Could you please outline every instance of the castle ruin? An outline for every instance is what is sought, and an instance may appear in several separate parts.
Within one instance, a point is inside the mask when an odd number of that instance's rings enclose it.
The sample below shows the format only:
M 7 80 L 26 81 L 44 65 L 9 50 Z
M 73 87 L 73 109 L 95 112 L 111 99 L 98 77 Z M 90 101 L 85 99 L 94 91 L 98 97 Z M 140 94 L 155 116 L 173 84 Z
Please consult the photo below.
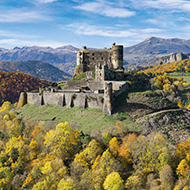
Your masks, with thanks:
M 87 76 L 85 81 L 76 81 L 68 80 L 65 87 L 61 89 L 55 86 L 52 86 L 36 93 L 32 92 L 21 92 L 18 105 L 19 108 L 26 104 L 35 104 L 38 106 L 53 104 L 62 107 L 64 106 L 68 108 L 74 107 L 76 106 L 82 109 L 89 107 L 102 109 L 104 113 L 111 115 L 114 109 L 114 102 L 119 95 L 129 89 L 140 88 L 148 89 L 146 88 L 150 88 L 141 83 L 137 84 L 133 83 L 132 84 L 125 82 L 120 81 L 124 78 L 123 57 L 123 45 L 115 45 L 115 42 L 110 49 L 88 49 L 85 47 L 81 50 L 76 51 L 77 55 L 77 64 L 75 74 L 80 73 L 87 72 Z M 95 72 L 95 81 L 92 76 L 92 72 Z
M 121 45 L 117 45 L 114 43 L 111 48 L 107 49 L 108 48 L 100 49 L 89 49 L 85 46 L 80 50 L 76 50 L 77 58 L 77 63 L 75 73 L 75 75 L 88 71 L 90 71 L 95 72 L 96 78 L 97 81 L 108 80 L 120 80 L 124 77 L 123 58 L 123 46 Z

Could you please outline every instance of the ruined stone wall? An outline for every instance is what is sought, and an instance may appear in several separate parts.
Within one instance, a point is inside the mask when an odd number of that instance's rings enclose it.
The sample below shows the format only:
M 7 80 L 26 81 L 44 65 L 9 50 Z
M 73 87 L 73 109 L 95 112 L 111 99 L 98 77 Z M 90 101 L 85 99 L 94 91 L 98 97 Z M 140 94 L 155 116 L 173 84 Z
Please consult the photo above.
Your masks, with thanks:
M 106 82 L 105 84 L 104 93 L 104 97 L 103 108 L 103 112 L 109 115 L 111 115 L 113 110 L 114 105 L 113 96 L 113 84 L 110 82 Z
M 76 51 L 77 55 L 77 64 L 76 69 L 77 69 L 79 73 L 87 71 L 91 71 L 95 72 L 95 66 L 99 64 L 102 65 L 106 62 L 108 64 L 108 68 L 111 69 L 119 69 L 123 68 L 123 46 L 121 45 L 117 45 L 113 44 L 112 46 L 113 47 L 109 49 L 103 48 L 105 49 L 87 49 L 85 45 L 82 49 L 83 50 L 78 50 Z
M 126 91 L 130 88 L 128 83 L 126 82 L 120 82 L 117 81 L 113 82 L 113 91 L 114 89 L 113 98 L 115 99 L 121 94 Z
M 140 82 L 132 83 L 130 84 L 126 82 L 114 81 L 103 81 L 99 82 L 95 81 L 83 83 L 82 82 L 84 81 L 80 81 L 81 83 L 79 83 L 79 82 L 75 85 L 80 86 L 80 84 L 88 84 L 91 89 L 91 92 L 90 90 L 83 93 L 79 93 L 75 92 L 74 91 L 73 89 L 63 90 L 59 92 L 43 92 L 35 93 L 27 92 L 25 98 L 24 102 L 30 104 L 36 104 L 37 106 L 46 105 L 50 104 L 59 106 L 60 107 L 66 106 L 68 108 L 74 107 L 78 107 L 81 109 L 88 108 L 86 107 L 93 108 L 97 108 L 102 109 L 104 113 L 111 115 L 114 108 L 114 102 L 117 98 L 119 95 L 128 90 L 135 89 L 143 89 L 147 90 L 150 89 L 150 84 L 143 83 L 139 81 Z M 71 86 L 75 84 L 73 82 Z M 102 92 L 98 91 L 102 90 Z
M 112 80 L 114 81 L 121 80 L 124 78 L 124 74 L 123 70 L 116 70 L 118 71 L 110 69 L 109 69 L 107 64 L 102 65 L 104 66 L 95 66 L 95 78 L 96 76 L 95 80 L 98 81 L 102 81 L 107 80 L 105 81 Z
M 38 93 L 34 93 L 28 92 L 25 94 L 27 95 L 26 98 L 26 102 L 29 104 L 36 104 L 38 106 L 42 105 L 42 94 Z
M 27 101 L 25 101 L 29 104 L 36 104 L 37 106 L 46 105 L 56 105 L 60 107 L 66 106 L 67 108 L 76 107 L 76 106 L 82 109 L 88 107 L 93 108 L 97 108 L 101 109 L 103 108 L 103 104 L 102 100 L 103 98 L 103 94 L 85 93 L 69 93 L 56 92 L 52 93 L 50 92 L 36 93 L 32 93 L 28 92 L 27 95 Z

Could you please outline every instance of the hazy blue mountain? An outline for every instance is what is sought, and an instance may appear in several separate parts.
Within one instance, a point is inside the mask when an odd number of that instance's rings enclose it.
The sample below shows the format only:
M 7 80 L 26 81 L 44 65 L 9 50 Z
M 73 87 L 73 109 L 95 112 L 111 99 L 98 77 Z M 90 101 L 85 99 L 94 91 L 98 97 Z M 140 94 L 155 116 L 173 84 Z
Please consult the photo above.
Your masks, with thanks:
M 150 37 L 144 40 L 144 41 L 133 46 L 127 47 L 124 48 L 124 59 L 129 63 L 136 63 L 144 61 L 144 60 L 152 58 L 156 56 L 161 56 L 168 55 L 168 54 L 181 52 L 186 53 L 190 53 L 190 40 L 179 39 L 175 38 L 171 39 L 165 39 L 154 37 Z
M 48 63 L 43 62 L 39 61 L 34 61 L 30 60 L 30 61 L 9 62 L 10 61 L 4 62 L 0 62 L 0 70 L 3 71 L 10 72 L 12 71 L 19 72 L 17 71 L 22 72 L 40 78 L 52 81 L 63 81 L 67 80 L 72 77 L 70 74 L 66 73 L 58 68 Z
M 26 47 L 26 46 L 22 48 L 16 47 L 13 49 L 8 49 L 0 48 L 0 61 L 23 61 L 36 60 L 45 62 L 49 63 L 70 74 L 73 74 L 76 64 L 76 52 L 77 48 L 70 45 L 66 45 L 68 46 L 63 46 L 58 48 L 44 47 L 34 46 L 30 47 Z M 124 64 L 126 68 L 131 65 L 135 66 L 142 62 L 143 65 L 149 64 L 153 64 L 161 57 L 168 55 L 168 54 L 181 52 L 186 53 L 190 53 L 190 40 L 179 39 L 175 38 L 171 39 L 165 39 L 154 37 L 150 37 L 135 45 L 128 47 L 124 47 Z
M 76 57 L 75 49 L 76 50 L 78 49 L 70 45 L 67 46 L 63 46 L 55 49 L 50 47 L 41 47 L 37 46 L 27 47 L 26 46 L 22 48 L 16 47 L 13 49 L 8 49 L 0 48 L 0 61 L 21 61 L 36 60 L 51 63 L 51 64 L 56 63 L 66 63 L 75 61 Z

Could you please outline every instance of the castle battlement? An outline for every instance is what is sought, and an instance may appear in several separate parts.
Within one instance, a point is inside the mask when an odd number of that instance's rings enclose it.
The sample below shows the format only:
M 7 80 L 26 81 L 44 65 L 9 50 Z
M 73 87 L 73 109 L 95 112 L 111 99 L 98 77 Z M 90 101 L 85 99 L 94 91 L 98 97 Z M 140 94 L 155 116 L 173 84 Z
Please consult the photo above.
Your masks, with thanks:
M 113 44 L 111 49 L 88 49 L 84 46 L 81 50 L 76 51 L 77 55 L 77 63 L 76 70 L 75 74 L 88 71 L 87 76 L 85 81 L 72 81 L 68 80 L 64 89 L 59 89 L 55 84 L 38 92 L 34 93 L 30 92 L 22 92 L 19 99 L 18 108 L 22 107 L 25 103 L 31 104 L 35 104 L 38 106 L 53 104 L 62 107 L 64 106 L 68 108 L 74 107 L 76 106 L 82 109 L 89 107 L 102 109 L 104 113 L 111 115 L 114 109 L 114 102 L 119 95 L 129 89 L 132 89 L 134 84 L 130 85 L 126 82 L 118 81 L 124 79 L 123 56 L 123 46 Z M 95 82 L 92 76 L 92 72 L 95 72 Z M 137 87 L 143 88 L 147 88 L 141 84 Z M 136 88 L 136 86 L 133 87 Z
M 90 71 L 95 72 L 95 68 L 99 69 L 103 67 L 106 62 L 106 64 L 108 68 L 108 70 L 110 70 L 113 72 L 117 72 L 118 70 L 124 72 L 123 63 L 123 46 L 121 45 L 115 45 L 115 42 L 112 46 L 112 48 L 106 49 L 108 48 L 100 49 L 88 49 L 85 45 L 81 50 L 77 50 L 76 52 L 77 56 L 77 64 L 75 72 L 75 75 L 79 74 L 77 73 L 82 73 L 88 71 Z

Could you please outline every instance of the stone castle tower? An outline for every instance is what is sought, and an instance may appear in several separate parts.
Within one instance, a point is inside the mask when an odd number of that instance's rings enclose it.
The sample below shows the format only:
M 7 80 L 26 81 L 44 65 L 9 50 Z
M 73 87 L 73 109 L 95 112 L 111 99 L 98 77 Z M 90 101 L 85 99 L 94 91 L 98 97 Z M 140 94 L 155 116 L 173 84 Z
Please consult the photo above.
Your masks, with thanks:
M 115 45 L 115 43 L 111 46 L 113 47 L 109 49 L 103 48 L 105 49 L 87 49 L 85 45 L 81 50 L 77 50 L 76 52 L 77 56 L 77 63 L 75 73 L 76 74 L 84 72 L 89 71 L 95 72 L 95 66 L 100 65 L 98 66 L 103 66 L 105 62 L 110 70 L 116 71 L 119 70 L 123 70 L 124 72 L 123 63 L 123 46 L 121 45 Z
M 104 99 L 103 108 L 103 112 L 109 114 L 107 115 L 111 115 L 112 114 L 113 106 L 114 106 L 113 103 L 113 96 L 112 92 L 113 86 L 112 88 L 112 84 L 111 82 L 109 83 L 105 83 L 104 92 Z

